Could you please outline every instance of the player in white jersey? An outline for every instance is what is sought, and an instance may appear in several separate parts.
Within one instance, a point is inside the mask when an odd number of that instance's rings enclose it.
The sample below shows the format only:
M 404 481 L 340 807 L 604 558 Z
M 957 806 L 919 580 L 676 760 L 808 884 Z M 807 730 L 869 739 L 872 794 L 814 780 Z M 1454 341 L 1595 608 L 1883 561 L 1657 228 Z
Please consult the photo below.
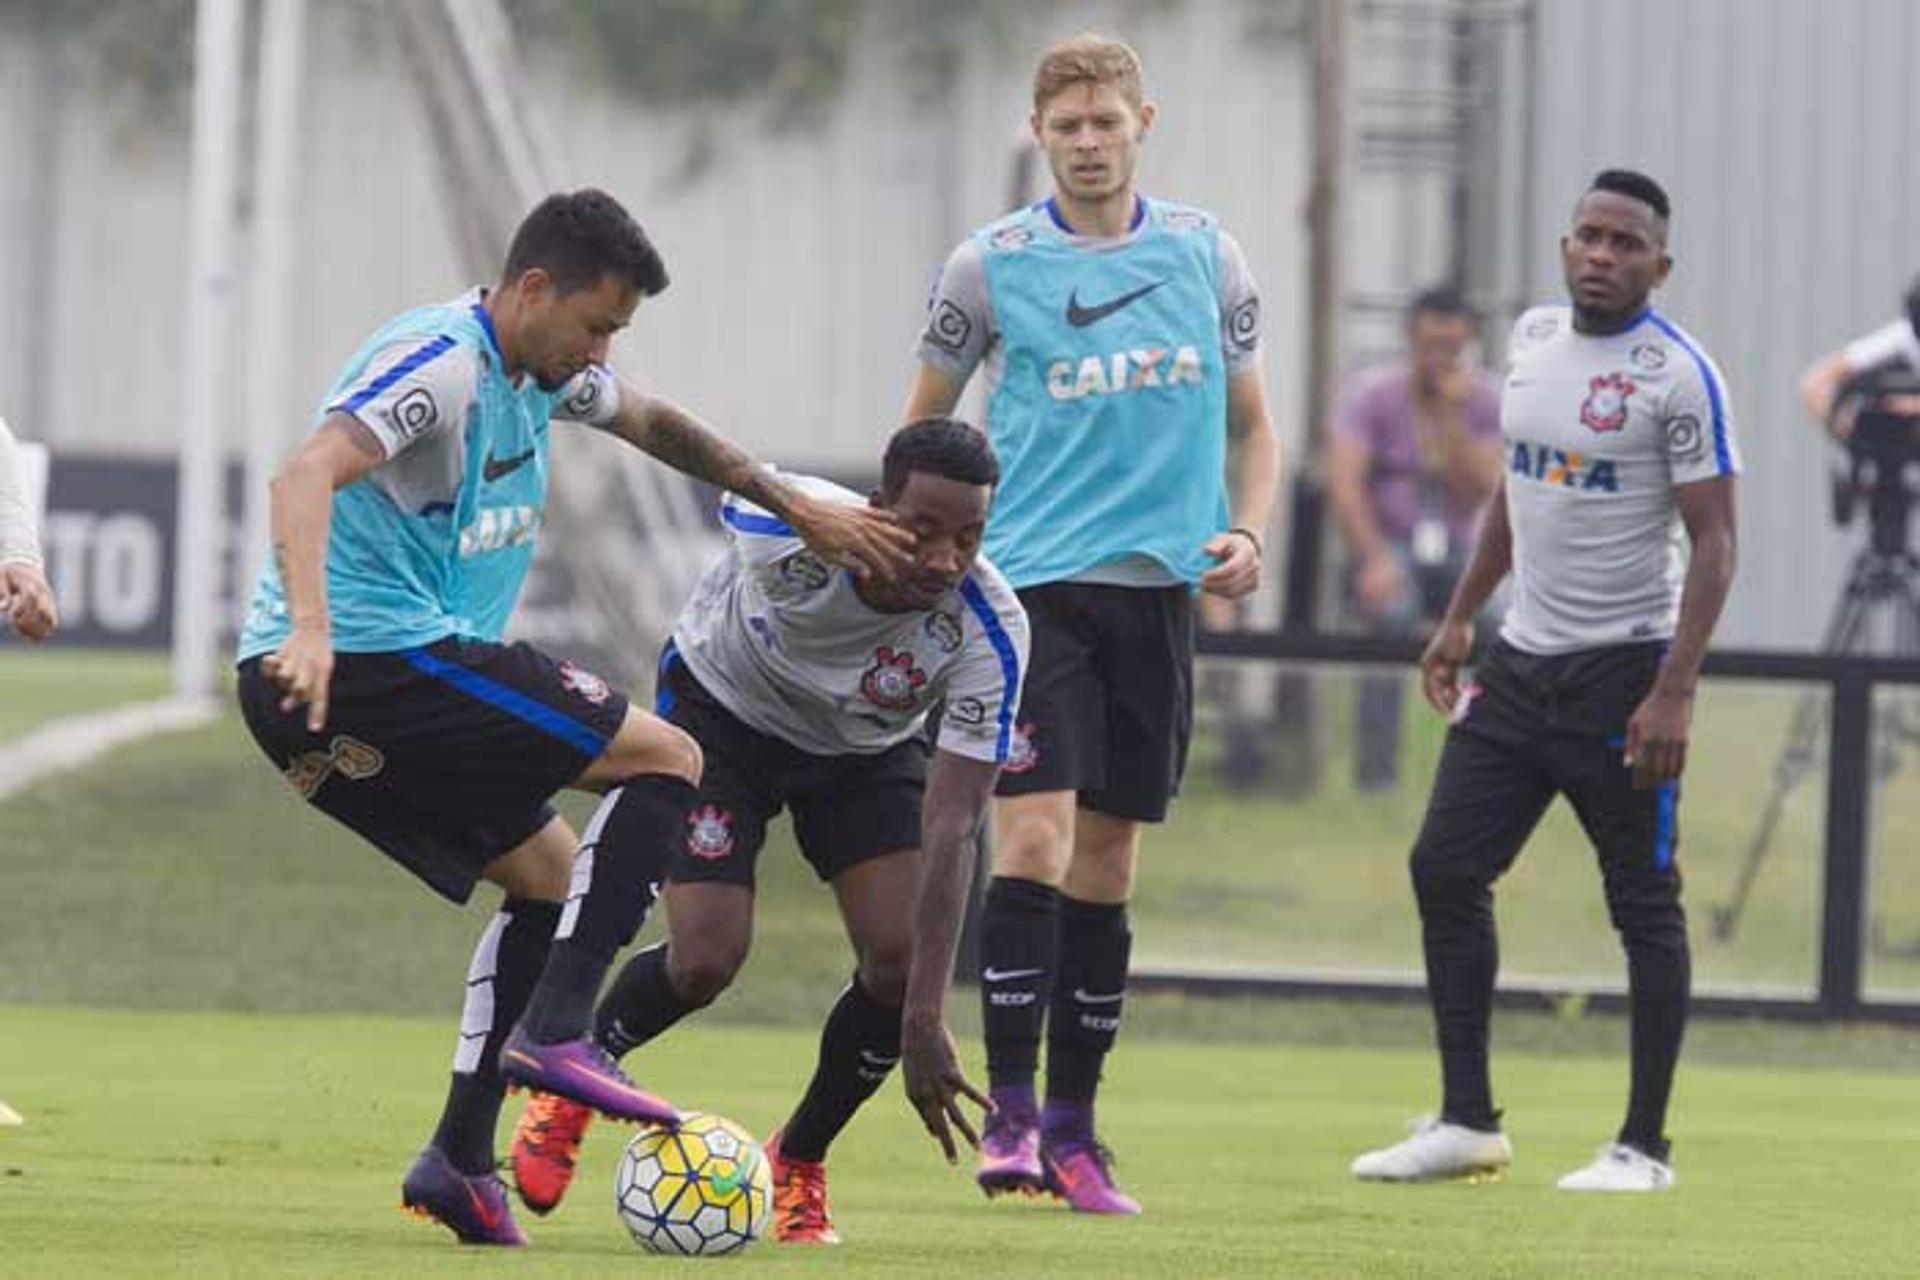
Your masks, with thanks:
M 44 574 L 34 518 L 14 436 L 4 419 L 0 419 L 0 615 L 21 637 L 36 641 L 46 639 L 58 625 L 57 607 Z
M 1009 755 L 1029 644 L 1026 613 L 1001 573 L 978 555 L 999 466 L 983 433 L 947 417 L 909 423 L 891 438 L 875 503 L 918 536 L 915 567 L 898 582 L 860 581 L 823 563 L 775 516 L 732 496 L 720 508 L 730 550 L 708 571 L 679 620 L 661 663 L 657 711 L 700 743 L 707 767 L 667 877 L 668 940 L 631 959 L 599 1006 L 595 1036 L 606 1051 L 622 1056 L 720 995 L 747 957 L 754 909 L 754 865 L 770 820 L 787 807 L 803 854 L 836 894 L 858 964 L 827 1020 L 813 1081 L 790 1119 L 767 1144 L 775 1179 L 775 1233 L 783 1242 L 836 1243 L 826 1199 L 826 1147 L 903 1056 L 908 1095 L 951 1162 L 957 1153 L 949 1124 L 975 1139 L 956 1099 L 988 1100 L 961 1077 L 942 1016 L 975 843 L 996 777 Z M 530 1103 L 516 1134 L 513 1165 L 523 1201 L 544 1214 L 563 1196 L 590 1110 L 543 1094 Z M 820 480 L 790 480 L 810 496 L 859 504 L 858 496 Z M 938 747 L 928 765 L 927 721 L 938 707 Z
M 1507 468 L 1474 552 L 1422 661 L 1425 694 L 1452 722 L 1411 864 L 1443 1070 L 1444 1106 L 1408 1140 L 1357 1158 L 1352 1171 L 1362 1179 L 1419 1180 L 1498 1172 L 1512 1156 L 1490 1093 L 1487 1032 L 1498 958 L 1490 886 L 1514 859 L 1555 794 L 1567 796 L 1598 854 L 1610 915 L 1627 953 L 1631 1016 L 1632 1087 L 1624 1126 L 1595 1161 L 1559 1181 L 1566 1190 L 1660 1190 L 1674 1181 L 1664 1120 L 1688 1008 L 1690 960 L 1675 852 L 1677 806 L 1697 674 L 1732 579 L 1735 557 L 1734 478 L 1740 468 L 1727 392 L 1717 369 L 1690 337 L 1647 302 L 1668 274 L 1666 193 L 1641 173 L 1612 170 L 1599 174 L 1577 205 L 1561 254 L 1572 306 L 1534 308 L 1516 322 L 1501 407 Z M 1511 569 L 1514 604 L 1469 685 L 1458 680 L 1472 643 L 1472 618 Z

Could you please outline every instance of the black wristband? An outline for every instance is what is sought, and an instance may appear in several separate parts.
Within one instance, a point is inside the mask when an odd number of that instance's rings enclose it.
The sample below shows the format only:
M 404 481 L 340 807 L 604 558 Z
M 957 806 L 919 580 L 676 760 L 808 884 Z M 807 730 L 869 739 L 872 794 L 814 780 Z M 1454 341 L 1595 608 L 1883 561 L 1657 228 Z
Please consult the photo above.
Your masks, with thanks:
M 1243 536 L 1253 545 L 1257 557 L 1264 557 L 1264 546 L 1259 536 L 1252 529 L 1242 526 L 1232 526 L 1225 531 L 1229 534 L 1237 534 Z

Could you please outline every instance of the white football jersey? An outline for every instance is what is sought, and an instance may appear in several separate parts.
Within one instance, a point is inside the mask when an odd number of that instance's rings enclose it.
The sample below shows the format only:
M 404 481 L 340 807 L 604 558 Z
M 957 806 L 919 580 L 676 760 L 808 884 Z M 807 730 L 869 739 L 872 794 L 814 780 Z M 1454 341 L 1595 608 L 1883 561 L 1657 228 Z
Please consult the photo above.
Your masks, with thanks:
M 1721 374 L 1693 339 L 1651 307 L 1622 332 L 1597 337 L 1574 331 L 1570 306 L 1529 309 L 1514 325 L 1500 409 L 1506 460 L 1506 501 L 1513 534 L 1512 603 L 1501 630 L 1505 641 L 1526 652 L 1544 654 L 1671 637 L 1676 627 L 1685 556 L 1673 487 L 1741 471 L 1731 406 Z
M 783 520 L 730 493 L 720 503 L 729 551 L 707 571 L 675 625 L 674 642 L 690 671 L 730 712 L 755 729 L 816 755 L 875 754 L 921 733 L 930 708 L 945 700 L 937 739 L 940 749 L 983 761 L 1005 762 L 1028 656 L 1029 634 L 1025 611 L 999 571 L 981 557 L 956 589 L 931 610 L 902 613 L 877 612 L 859 598 L 851 573 L 822 563 Z M 814 477 L 786 476 L 808 494 L 860 505 L 858 494 Z

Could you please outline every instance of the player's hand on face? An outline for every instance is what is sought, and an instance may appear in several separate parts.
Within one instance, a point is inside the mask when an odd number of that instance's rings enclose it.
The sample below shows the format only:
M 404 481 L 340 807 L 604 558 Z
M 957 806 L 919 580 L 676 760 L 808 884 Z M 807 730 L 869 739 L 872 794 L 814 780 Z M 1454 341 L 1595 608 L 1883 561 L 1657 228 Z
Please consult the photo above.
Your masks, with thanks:
M 1643 700 L 1629 721 L 1624 741 L 1623 764 L 1632 769 L 1634 786 L 1640 789 L 1649 789 L 1678 779 L 1684 770 L 1692 707 L 1692 694 L 1667 693 L 1656 689 Z
M 1471 650 L 1474 629 L 1470 622 L 1443 622 L 1430 639 L 1420 659 L 1423 693 L 1430 705 L 1443 714 L 1451 714 L 1460 697 L 1459 674 Z
M 334 660 L 329 633 L 303 630 L 296 627 L 278 651 L 264 656 L 261 670 L 284 691 L 278 707 L 282 713 L 290 713 L 304 704 L 307 708 L 307 728 L 316 734 L 326 727 L 330 678 Z
M 1205 592 L 1228 599 L 1236 599 L 1251 594 L 1259 585 L 1262 569 L 1260 552 L 1252 538 L 1239 531 L 1227 531 L 1214 535 L 1204 546 L 1204 552 L 1218 563 L 1204 574 L 1199 583 Z
M 978 1135 L 962 1108 L 959 1099 L 966 1097 L 986 1111 L 992 1110 L 991 1100 L 965 1078 L 959 1065 L 952 1037 L 941 1020 L 907 1017 L 902 1026 L 902 1073 L 907 1095 L 929 1134 L 938 1142 L 949 1164 L 957 1163 L 959 1153 L 954 1136 L 955 1129 L 969 1146 L 978 1147 Z
M 899 525 L 890 512 L 871 507 L 807 499 L 794 504 L 789 513 L 796 530 L 812 551 L 830 564 L 848 569 L 864 580 L 876 577 L 886 578 L 899 575 L 910 566 L 917 541 L 913 532 Z
M 53 593 L 42 572 L 37 566 L 21 563 L 0 566 L 0 609 L 14 630 L 25 639 L 37 642 L 46 639 L 58 627 L 58 613 Z

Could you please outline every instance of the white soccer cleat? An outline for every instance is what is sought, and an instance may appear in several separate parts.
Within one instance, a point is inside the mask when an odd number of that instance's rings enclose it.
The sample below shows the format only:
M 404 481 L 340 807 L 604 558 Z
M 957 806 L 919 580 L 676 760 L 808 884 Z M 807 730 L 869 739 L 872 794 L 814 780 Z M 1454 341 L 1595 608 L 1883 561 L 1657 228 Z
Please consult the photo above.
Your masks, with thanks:
M 1592 1163 L 1561 1178 L 1557 1183 L 1558 1189 L 1570 1191 L 1626 1192 L 1653 1192 L 1665 1190 L 1673 1186 L 1677 1176 L 1671 1166 L 1625 1144 L 1613 1143 L 1604 1148 Z
M 1373 1181 L 1416 1182 L 1456 1179 L 1491 1180 L 1499 1178 L 1512 1159 L 1512 1146 L 1504 1133 L 1479 1131 L 1428 1116 L 1419 1118 L 1410 1125 L 1411 1137 L 1391 1146 L 1362 1154 L 1352 1162 L 1351 1171 L 1356 1178 Z

